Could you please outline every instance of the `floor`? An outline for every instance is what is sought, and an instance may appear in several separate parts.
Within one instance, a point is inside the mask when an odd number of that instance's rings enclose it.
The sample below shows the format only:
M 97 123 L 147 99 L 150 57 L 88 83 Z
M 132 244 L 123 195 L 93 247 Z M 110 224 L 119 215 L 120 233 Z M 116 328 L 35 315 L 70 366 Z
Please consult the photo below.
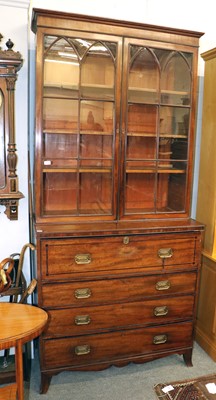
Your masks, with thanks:
M 32 363 L 32 367 L 30 383 L 25 383 L 25 400 L 109 400 L 153 400 L 157 398 L 154 391 L 154 385 L 161 382 L 166 383 L 177 380 L 182 380 L 202 376 L 209 374 L 216 373 L 216 364 L 199 345 L 195 343 L 193 355 L 193 367 L 187 367 L 184 362 L 182 356 L 174 355 L 168 357 L 143 364 L 130 364 L 123 368 L 111 367 L 103 371 L 97 372 L 64 372 L 53 377 L 48 392 L 40 396 L 40 377 L 38 357 L 36 356 Z

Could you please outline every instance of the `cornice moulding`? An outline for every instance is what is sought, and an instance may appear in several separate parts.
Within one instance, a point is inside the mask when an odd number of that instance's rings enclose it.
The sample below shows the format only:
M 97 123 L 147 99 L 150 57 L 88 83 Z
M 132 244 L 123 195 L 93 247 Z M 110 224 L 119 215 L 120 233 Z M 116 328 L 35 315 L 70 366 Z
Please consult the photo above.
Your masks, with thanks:
M 6 6 L 10 7 L 23 8 L 28 9 L 30 4 L 30 0 L 0 0 L 0 6 Z

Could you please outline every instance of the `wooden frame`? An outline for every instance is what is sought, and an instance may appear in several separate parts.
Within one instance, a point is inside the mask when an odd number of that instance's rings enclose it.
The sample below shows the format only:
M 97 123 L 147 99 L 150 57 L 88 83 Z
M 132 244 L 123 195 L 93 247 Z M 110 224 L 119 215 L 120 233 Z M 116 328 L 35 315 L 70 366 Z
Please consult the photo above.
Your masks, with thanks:
M 18 177 L 16 172 L 17 162 L 17 158 L 15 138 L 15 126 L 14 103 L 15 83 L 17 79 L 17 73 L 20 69 L 22 67 L 23 61 L 20 53 L 13 50 L 13 43 L 10 39 L 6 42 L 7 50 L 2 50 L 0 46 L 0 141 L 1 145 L 0 158 L 0 204 L 6 207 L 5 213 L 10 220 L 18 220 L 18 204 L 20 199 L 24 197 L 22 193 L 18 189 Z M 0 33 L 0 42 L 2 37 Z

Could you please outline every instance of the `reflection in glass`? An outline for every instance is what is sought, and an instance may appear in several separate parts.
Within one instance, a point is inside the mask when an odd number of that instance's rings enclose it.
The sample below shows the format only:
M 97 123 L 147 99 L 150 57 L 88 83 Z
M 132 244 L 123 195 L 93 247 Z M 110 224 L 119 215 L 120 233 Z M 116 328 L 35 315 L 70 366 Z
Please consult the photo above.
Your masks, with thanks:
M 183 169 L 179 169 L 178 173 L 161 173 L 158 175 L 157 196 L 157 212 L 183 212 L 185 209 L 185 205 L 186 197 L 185 199 L 186 183 L 186 171 Z
M 44 130 L 62 130 L 62 131 L 66 130 L 74 132 L 78 132 L 78 101 L 74 100 L 54 98 L 44 98 L 43 105 Z
M 59 96 L 66 97 L 70 96 L 76 97 L 78 96 L 79 74 L 79 61 L 78 56 L 75 51 L 73 47 L 65 38 L 61 38 L 46 36 L 45 45 L 44 76 L 44 94 L 51 96 Z
M 161 137 L 163 135 L 167 137 L 179 137 L 187 138 L 188 136 L 189 124 L 189 108 L 183 107 L 160 106 L 160 133 Z
M 43 212 L 48 215 L 51 213 L 57 213 L 66 214 L 76 213 L 77 205 L 77 195 L 76 191 L 77 179 L 77 174 L 68 171 L 64 173 L 52 172 L 44 173 L 43 179 L 44 177 L 43 188 L 44 188 L 43 195 Z M 65 206 L 62 209 L 62 204 Z
M 130 50 L 131 52 L 131 62 L 129 74 L 129 82 L 128 97 L 129 101 L 141 102 L 145 102 L 154 103 L 159 101 L 159 66 L 156 58 L 153 51 L 150 49 L 144 48 L 137 46 L 131 46 Z M 149 75 L 149 70 L 151 72 Z
M 113 192 L 112 183 L 112 173 L 102 173 L 95 171 L 80 174 L 80 190 L 79 194 L 80 200 L 80 213 L 85 215 L 90 214 L 95 214 L 99 215 L 110 214 L 112 213 L 112 190 Z
M 81 131 L 98 132 L 106 134 L 110 134 L 113 133 L 113 102 L 93 101 L 80 101 L 80 127 Z
M 114 87 L 115 83 L 114 79 L 115 75 L 114 62 L 112 55 L 109 49 L 103 43 L 99 42 L 93 44 L 89 49 L 85 57 L 82 62 L 81 67 L 81 96 L 87 98 L 114 99 Z M 101 68 L 95 68 L 96 62 Z
M 103 160 L 112 158 L 112 136 L 101 135 L 97 135 L 83 134 L 80 138 L 80 157 L 83 159 L 89 159 L 87 160 L 94 159 L 96 159 L 91 161 L 97 166 L 98 165 L 104 165 Z
M 176 52 L 171 52 L 167 59 L 162 69 L 161 80 L 161 103 L 180 105 L 190 105 L 191 87 L 191 71 L 190 66 L 186 57 L 182 53 Z
M 143 104 L 144 105 L 138 104 L 129 104 L 128 107 L 128 130 L 129 134 L 142 134 L 147 136 L 150 135 L 156 135 L 157 119 L 157 110 L 156 106 Z
M 76 135 L 66 134 L 60 134 L 58 133 L 54 134 L 46 133 L 44 136 L 44 157 L 52 159 L 57 157 L 58 159 L 60 158 L 64 159 L 66 163 L 67 158 L 72 157 L 77 157 L 78 153 L 77 144 L 77 139 Z M 62 161 L 63 164 L 63 160 Z
M 157 145 L 156 136 L 151 138 L 150 137 L 138 136 L 131 136 L 127 135 L 127 158 L 128 160 L 141 159 L 143 160 L 148 159 L 155 159 L 156 157 L 156 153 Z M 136 149 L 136 152 L 133 150 Z
M 131 172 L 126 174 L 125 197 L 125 214 L 147 213 L 154 212 L 155 208 L 155 197 L 154 193 L 155 189 L 155 174 L 146 172 L 147 173 L 143 173 L 143 169 L 138 171 L 137 169 L 135 173 Z

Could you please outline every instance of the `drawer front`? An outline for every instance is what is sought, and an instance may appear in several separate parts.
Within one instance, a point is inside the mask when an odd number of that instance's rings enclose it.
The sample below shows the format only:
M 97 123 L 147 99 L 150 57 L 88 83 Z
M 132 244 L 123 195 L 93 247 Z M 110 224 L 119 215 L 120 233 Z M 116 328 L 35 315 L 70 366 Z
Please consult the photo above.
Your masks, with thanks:
M 151 300 L 129 303 L 111 305 L 55 310 L 48 311 L 49 317 L 49 323 L 44 335 L 46 337 L 59 337 L 81 335 L 92 333 L 97 331 L 122 329 L 124 327 L 140 327 L 146 325 L 155 325 L 192 319 L 193 315 L 194 301 L 194 296 L 177 296 L 173 298 L 168 298 Z
M 164 351 L 177 349 L 181 349 L 192 346 L 192 323 L 184 323 L 132 330 L 128 330 L 102 334 L 81 336 L 71 338 L 47 340 L 42 341 L 42 355 L 44 368 L 56 368 L 61 367 L 93 365 L 97 363 L 105 363 L 138 358 L 150 354 L 153 356 Z
M 166 235 L 144 236 L 135 236 L 127 237 L 123 236 L 102 238 L 68 239 L 42 240 L 41 251 L 42 278 L 59 278 L 63 279 L 70 275 L 77 276 L 95 274 L 114 273 L 130 269 L 159 270 L 163 268 L 169 269 L 174 266 L 179 266 L 180 269 L 185 268 L 188 264 L 195 265 L 196 263 L 195 251 L 196 243 L 196 235 Z
M 42 289 L 42 306 L 46 308 L 71 306 L 78 307 L 92 305 L 100 305 L 108 303 L 112 304 L 115 303 L 143 300 L 144 298 L 153 297 L 186 294 L 194 293 L 196 285 L 196 279 L 197 277 L 195 272 L 187 272 L 189 273 L 166 274 L 162 274 L 150 276 L 130 278 L 104 280 L 83 282 L 43 284 Z

